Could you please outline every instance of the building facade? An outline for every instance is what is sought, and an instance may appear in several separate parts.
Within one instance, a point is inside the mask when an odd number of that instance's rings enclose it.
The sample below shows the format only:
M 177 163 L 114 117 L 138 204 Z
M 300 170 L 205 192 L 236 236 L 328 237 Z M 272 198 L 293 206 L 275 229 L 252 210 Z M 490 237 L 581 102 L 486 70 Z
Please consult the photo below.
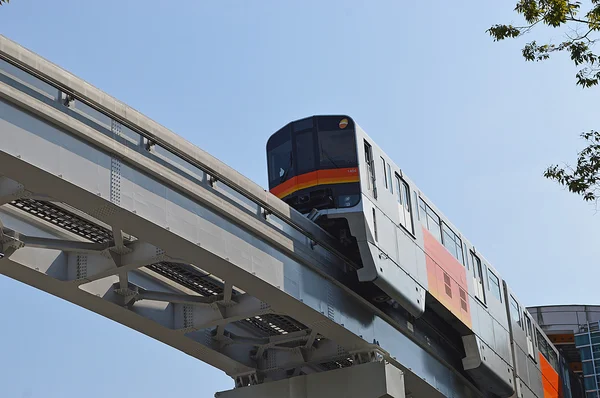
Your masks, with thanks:
M 600 306 L 576 305 L 558 305 L 556 306 L 545 306 L 529 307 L 528 310 L 532 315 L 553 344 L 559 349 L 562 358 L 568 363 L 573 397 L 600 398 Z

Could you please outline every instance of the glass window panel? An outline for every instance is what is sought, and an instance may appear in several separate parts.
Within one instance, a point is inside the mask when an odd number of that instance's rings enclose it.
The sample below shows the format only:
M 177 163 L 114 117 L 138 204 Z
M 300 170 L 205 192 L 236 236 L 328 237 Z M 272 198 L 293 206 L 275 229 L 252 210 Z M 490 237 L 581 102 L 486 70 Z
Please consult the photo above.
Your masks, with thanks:
M 287 140 L 269 151 L 269 173 L 271 186 L 276 186 L 294 176 L 293 168 L 292 147 L 291 140 Z
M 297 174 L 300 175 L 315 170 L 315 153 L 313 135 L 312 129 L 301 133 L 297 133 L 295 138 L 296 144 L 296 158 Z
M 499 301 L 503 301 L 501 300 L 500 283 L 498 278 L 488 267 L 488 275 L 489 285 L 488 283 L 489 288 L 492 293 L 492 295 L 496 297 Z
M 408 212 L 410 212 L 411 211 L 410 206 L 410 190 L 408 186 L 409 185 L 404 182 L 402 183 L 404 195 L 404 205 Z
M 443 243 L 446 248 L 452 253 L 454 253 L 455 246 L 455 242 L 454 241 L 453 236 L 450 235 L 444 224 L 443 233 Z
M 584 377 L 584 386 L 586 390 L 595 390 L 597 389 L 596 380 L 595 376 L 588 376 Z
M 419 197 L 419 213 L 420 211 L 419 218 L 420 218 L 422 222 L 427 219 L 426 218 L 426 206 L 423 200 Z M 422 224 L 427 225 L 426 221 Z
M 387 190 L 388 187 L 388 179 L 386 171 L 386 165 L 385 161 L 382 156 L 380 159 L 381 159 L 383 170 L 384 181 L 384 185 Z
M 431 214 L 427 214 L 427 225 L 430 232 L 435 236 L 437 240 L 441 242 L 442 241 L 440 228 L 439 224 L 439 220 L 440 219 L 436 220 L 429 215 Z
M 513 321 L 520 325 L 520 315 L 519 306 L 515 299 L 511 296 L 510 301 L 510 311 Z
M 318 135 L 319 147 L 320 168 L 323 169 L 353 167 L 357 166 L 357 159 L 354 132 L 351 130 L 340 130 L 338 131 L 319 131 Z
M 377 199 L 377 191 L 375 187 L 375 173 L 373 165 L 372 149 L 370 145 L 364 140 L 365 160 L 368 177 L 367 186 L 368 184 L 368 190 L 371 190 L 374 198 Z
M 558 361 L 556 353 L 552 350 L 550 350 L 549 353 L 549 358 L 548 358 L 551 365 L 555 370 L 558 369 Z
M 396 194 L 397 202 L 402 205 L 402 197 L 400 187 L 400 179 L 396 174 L 395 179 Z
M 538 330 L 536 328 L 536 332 L 538 349 L 548 360 L 548 358 L 549 347 L 546 341 Z
M 587 347 L 583 347 L 578 350 L 580 350 L 580 354 L 582 361 L 585 360 L 592 359 L 592 355 L 590 347 L 589 346 Z
M 463 256 L 462 245 L 460 239 L 458 239 L 458 241 L 456 245 L 457 258 L 461 264 L 464 264 L 464 260 Z
M 594 366 L 592 361 L 588 361 L 586 362 L 582 362 L 582 368 L 584 375 L 588 375 L 593 374 L 595 373 Z
M 298 121 L 293 124 L 293 128 L 295 132 L 296 132 L 308 129 L 312 129 L 313 125 L 313 119 L 314 118 L 311 117 L 304 119 Z
M 484 304 L 486 303 L 486 299 L 484 285 L 483 274 L 483 270 L 481 262 L 479 258 L 473 253 L 471 253 L 472 260 L 473 264 L 474 274 L 474 278 L 476 293 L 476 297 Z
M 426 206 L 427 214 L 433 219 L 438 226 L 440 225 L 440 219 L 433 209 L 427 205 Z
M 575 345 L 578 346 L 589 345 L 590 343 L 589 335 L 587 334 L 581 334 L 583 335 L 579 335 L 575 336 Z

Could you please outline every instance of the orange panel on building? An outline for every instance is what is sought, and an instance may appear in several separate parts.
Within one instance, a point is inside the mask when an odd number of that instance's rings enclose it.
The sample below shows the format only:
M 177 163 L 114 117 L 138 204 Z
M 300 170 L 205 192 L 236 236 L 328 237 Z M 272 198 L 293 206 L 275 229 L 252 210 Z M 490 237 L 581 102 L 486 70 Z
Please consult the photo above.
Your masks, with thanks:
M 570 333 L 572 334 L 554 334 L 548 335 L 549 340 L 554 344 L 574 344 L 575 340 L 574 339 L 574 334 Z

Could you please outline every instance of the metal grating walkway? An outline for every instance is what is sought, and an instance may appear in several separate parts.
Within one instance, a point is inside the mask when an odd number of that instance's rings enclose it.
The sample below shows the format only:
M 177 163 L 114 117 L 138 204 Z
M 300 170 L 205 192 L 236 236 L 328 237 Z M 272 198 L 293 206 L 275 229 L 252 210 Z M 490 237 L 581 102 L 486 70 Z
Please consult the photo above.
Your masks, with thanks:
M 113 239 L 112 231 L 97 225 L 77 215 L 62 208 L 54 203 L 32 199 L 19 199 L 9 203 L 13 206 L 45 221 L 96 243 L 105 243 Z M 210 274 L 202 274 L 193 267 L 187 264 L 168 262 L 159 262 L 145 267 L 160 274 L 171 280 L 196 292 L 203 296 L 220 295 L 225 290 L 223 284 L 210 277 Z M 287 316 L 272 314 L 266 314 L 241 321 L 260 337 L 282 335 L 292 332 L 306 330 L 306 326 Z M 240 292 L 233 289 L 232 295 L 240 294 Z

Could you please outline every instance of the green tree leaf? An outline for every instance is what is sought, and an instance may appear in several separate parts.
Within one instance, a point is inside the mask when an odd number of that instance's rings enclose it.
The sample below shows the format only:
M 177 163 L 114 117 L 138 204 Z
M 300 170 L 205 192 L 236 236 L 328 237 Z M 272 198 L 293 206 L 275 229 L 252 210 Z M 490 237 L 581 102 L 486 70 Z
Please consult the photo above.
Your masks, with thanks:
M 495 41 L 519 38 L 533 32 L 540 25 L 555 29 L 561 29 L 565 39 L 559 45 L 548 43 L 538 45 L 538 40 L 533 40 L 525 44 L 522 49 L 522 55 L 526 61 L 546 61 L 557 53 L 567 53 L 577 70 L 575 76 L 576 84 L 586 89 L 600 84 L 600 56 L 593 50 L 600 36 L 600 0 L 577 1 L 561 0 L 519 0 L 513 10 L 524 18 L 525 23 L 521 26 L 495 24 L 486 31 Z M 576 167 L 554 165 L 547 168 L 543 174 L 547 178 L 555 181 L 572 192 L 582 196 L 585 201 L 597 201 L 600 197 L 600 132 L 592 130 L 581 135 L 588 145 L 578 154 Z

